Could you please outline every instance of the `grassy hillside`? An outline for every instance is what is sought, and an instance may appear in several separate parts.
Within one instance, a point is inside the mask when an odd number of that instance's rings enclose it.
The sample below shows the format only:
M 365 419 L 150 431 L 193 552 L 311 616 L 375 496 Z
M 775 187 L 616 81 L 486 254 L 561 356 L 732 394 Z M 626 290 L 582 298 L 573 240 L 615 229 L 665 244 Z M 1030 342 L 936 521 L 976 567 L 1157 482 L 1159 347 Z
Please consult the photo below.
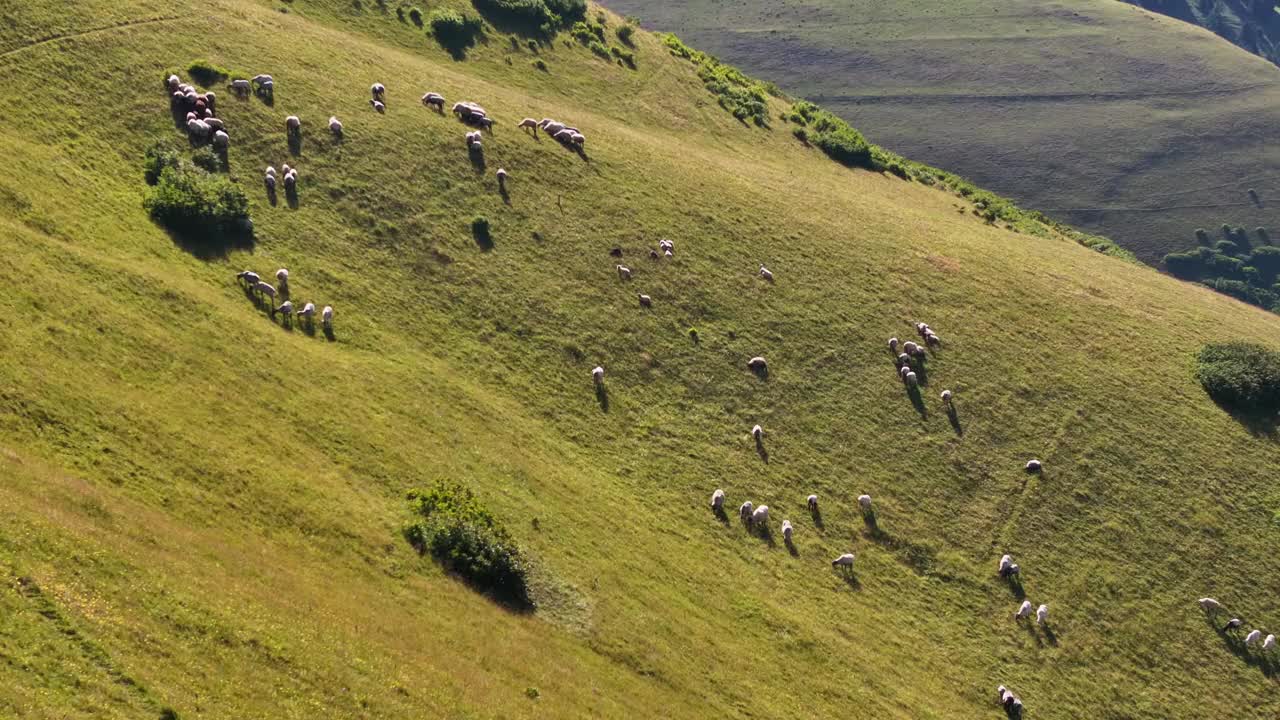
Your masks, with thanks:
M 1227 40 L 1276 64 L 1280 64 L 1280 11 L 1275 0 L 1216 0 L 1207 3 L 1184 0 L 1126 0 L 1127 2 L 1204 27 Z
M 717 105 L 693 70 L 645 32 L 635 35 L 636 71 L 559 38 L 533 52 L 492 31 L 459 62 L 418 28 L 369 2 L 90 0 L 10 6 L 0 33 L 0 281 L 0 716 L 28 718 L 265 717 L 414 718 L 635 717 L 639 708 L 668 717 L 1001 717 L 993 687 L 1013 686 L 1034 718 L 1274 718 L 1274 665 L 1208 625 L 1193 600 L 1213 593 L 1252 625 L 1274 628 L 1280 616 L 1278 445 L 1231 420 L 1195 383 L 1191 359 L 1207 340 L 1275 338 L 1280 318 L 1062 239 L 987 226 L 957 196 L 885 175 L 844 169 L 779 128 L 746 127 Z M 155 225 L 143 210 L 142 152 L 158 139 L 179 143 L 160 79 L 197 58 L 277 80 L 274 107 L 215 88 L 231 136 L 230 175 L 248 191 L 257 237 L 253 248 L 201 260 Z M 535 612 L 509 611 L 445 574 L 402 540 L 410 490 L 442 479 L 464 483 L 509 527 L 532 560 Z M 234 272 L 289 267 L 294 298 L 336 307 L 335 339 L 283 327 L 236 287 Z M 928 320 L 942 336 L 917 409 L 896 378 L 884 341 Z M 705 501 L 716 486 L 796 523 L 796 554 L 710 515 Z M 425 90 L 481 103 L 502 123 L 486 138 L 483 171 L 467 159 L 461 123 L 420 106 Z M 993 573 L 1002 551 L 1017 556 L 1029 599 L 1052 606 L 1051 631 L 1012 623 L 1017 598 Z M 588 135 L 585 158 L 513 127 L 522 116 L 563 118 Z M 300 168 L 298 208 L 267 203 L 261 168 L 287 162 Z M 290 155 L 282 121 L 292 112 L 304 119 L 300 155 Z M 833 574 L 828 560 L 847 550 L 858 554 L 853 578 Z M 376 80 L 388 86 L 387 115 L 370 110 L 366 90 Z M 676 257 L 652 263 L 645 254 L 662 236 L 676 241 Z M 480 214 L 492 222 L 492 247 L 478 246 L 469 225 Z M 879 526 L 865 526 L 853 498 L 873 494 Z M 767 381 L 747 373 L 744 360 L 760 353 L 770 360 Z M 935 398 L 944 387 L 957 393 L 954 427 Z M 590 369 L 606 367 L 607 403 L 592 391 Z M 820 528 L 803 509 L 810 491 L 824 501 Z M 346 124 L 341 145 L 322 129 L 330 113 Z M 635 276 L 623 284 L 614 272 L 616 245 Z M 766 463 L 748 435 L 753 424 L 765 426 Z M 508 204 L 492 178 L 498 166 L 510 171 Z M 1021 471 L 1031 456 L 1046 462 L 1041 477 Z M 761 262 L 777 275 L 771 286 L 755 276 Z
M 646 26 L 676 32 L 686 41 L 840 114 L 874 141 L 910 157 L 952 171 L 1074 226 L 1110 237 L 1153 265 L 1166 253 L 1186 249 L 1197 227 L 1276 225 L 1280 178 L 1276 128 L 1280 126 L 1280 69 L 1221 40 L 1206 30 L 1111 0 L 1017 0 L 997 5 L 973 0 L 939 3 L 809 0 L 727 3 L 699 0 L 657 3 L 610 0 L 610 8 L 640 17 Z M 1259 207 L 1245 193 L 1255 187 L 1263 202 Z

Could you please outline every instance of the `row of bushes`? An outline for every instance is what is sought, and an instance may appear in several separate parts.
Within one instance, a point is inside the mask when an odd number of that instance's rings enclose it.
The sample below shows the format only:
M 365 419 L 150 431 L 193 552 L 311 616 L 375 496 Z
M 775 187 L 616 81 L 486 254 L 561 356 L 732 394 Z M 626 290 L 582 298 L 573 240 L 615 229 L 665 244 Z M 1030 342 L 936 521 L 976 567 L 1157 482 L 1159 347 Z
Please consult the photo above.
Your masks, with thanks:
M 495 24 L 513 26 L 513 29 L 549 37 L 570 24 L 585 18 L 586 12 L 586 0 L 473 0 L 475 7 Z
M 842 119 L 810 102 L 800 101 L 793 104 L 791 113 L 786 118 L 798 126 L 792 131 L 800 139 L 817 147 L 834 160 L 847 166 L 873 169 L 871 146 L 861 134 Z
M 1215 242 L 1204 229 L 1196 229 L 1197 246 L 1187 251 L 1167 254 L 1164 258 L 1165 268 L 1173 275 L 1181 279 L 1200 282 L 1220 292 L 1266 309 L 1280 312 L 1280 248 L 1271 245 L 1267 229 L 1260 227 L 1255 230 L 1259 244 L 1255 246 L 1247 230 L 1223 224 L 1222 239 Z
M 592 53 L 603 59 L 614 59 L 632 69 L 636 67 L 634 52 L 615 46 L 607 46 L 604 26 L 601 22 L 581 21 L 574 24 L 570 30 L 570 34 L 582 44 L 588 47 Z M 617 34 L 621 39 L 624 35 L 623 28 L 633 28 L 629 23 L 620 27 Z M 631 37 L 632 30 L 624 34 L 628 41 Z
M 439 482 L 427 490 L 412 491 L 408 496 L 415 519 L 404 526 L 403 533 L 407 541 L 422 554 L 429 554 L 449 571 L 454 573 L 473 586 L 503 602 L 520 606 L 530 606 L 526 565 L 521 551 L 508 531 L 474 496 L 470 490 L 455 483 Z
M 781 96 L 781 92 L 771 83 L 762 83 L 747 76 L 734 67 L 723 63 L 714 57 L 686 46 L 673 34 L 666 34 L 663 42 L 675 56 L 686 59 L 695 64 L 699 76 L 709 91 L 716 95 L 720 105 L 744 123 L 749 119 L 757 125 L 768 127 L 768 114 L 767 99 L 770 94 Z

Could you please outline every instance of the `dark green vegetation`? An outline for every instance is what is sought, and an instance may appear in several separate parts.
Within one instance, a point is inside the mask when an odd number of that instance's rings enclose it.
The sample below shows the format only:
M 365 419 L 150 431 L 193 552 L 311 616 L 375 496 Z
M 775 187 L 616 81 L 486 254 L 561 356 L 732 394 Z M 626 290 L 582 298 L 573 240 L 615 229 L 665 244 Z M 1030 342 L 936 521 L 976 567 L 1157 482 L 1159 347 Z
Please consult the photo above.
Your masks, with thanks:
M 219 171 L 220 161 L 209 148 L 199 148 L 189 160 L 182 153 L 159 144 L 147 149 L 144 164 L 144 179 L 151 186 L 144 196 L 143 205 L 152 218 L 172 232 L 179 243 L 202 255 L 221 254 L 231 248 L 251 245 L 253 229 L 249 214 L 249 201 L 243 189 Z
M 1130 3 L 1203 27 L 1244 49 L 1280 65 L 1280 14 L 1276 0 L 1124 0 Z
M 434 36 L 443 48 L 456 58 L 462 58 L 468 49 L 474 46 L 483 33 L 483 23 L 469 13 L 450 8 L 443 8 L 432 11 L 428 23 Z
M 1256 239 L 1251 239 L 1249 230 L 1224 224 L 1221 229 L 1222 239 L 1212 243 L 1210 236 L 1202 228 L 1196 231 L 1197 247 L 1181 252 L 1165 255 L 1164 263 L 1169 272 L 1182 279 L 1201 282 L 1221 292 L 1266 309 L 1280 312 L 1280 248 L 1270 244 L 1270 237 L 1265 227 L 1255 229 Z
M 874 144 L 965 177 L 977 185 L 1092 234 L 1107 236 L 1151 265 L 1180 247 L 1189 229 L 1210 224 L 1226 211 L 1246 226 L 1277 226 L 1280 190 L 1280 69 L 1195 27 L 1112 0 L 1041 0 L 918 2 L 903 0 L 747 0 L 731 3 L 708 0 L 610 0 L 614 10 L 638 15 L 647 27 L 678 32 L 685 42 L 843 117 Z M 1257 189 L 1261 204 L 1247 197 L 1247 188 Z
M 1214 400 L 1232 411 L 1250 417 L 1268 419 L 1274 424 L 1280 411 L 1280 352 L 1258 344 L 1241 342 L 1207 344 L 1198 357 L 1197 377 Z
M 492 25 L 460 63 L 391 4 L 337 0 L 86 0 L 6 5 L 0 50 L 0 514 L 0 717 L 44 720 L 192 718 L 531 718 L 778 718 L 1002 719 L 991 692 L 1004 682 L 1027 700 L 1028 720 L 1273 720 L 1278 706 L 1270 664 L 1207 624 L 1194 599 L 1213 594 L 1253 626 L 1280 623 L 1280 443 L 1221 409 L 1195 379 L 1194 359 L 1206 343 L 1247 337 L 1275 349 L 1280 317 L 1138 265 L 1099 255 L 1050 225 L 1012 232 L 970 196 L 897 160 L 907 177 L 846 167 L 794 138 L 791 101 L 766 93 L 768 128 L 740 121 L 719 105 L 696 68 L 647 31 L 634 32 L 635 71 L 599 59 L 566 33 L 532 51 Z M 231 140 L 224 177 L 246 191 L 257 244 L 206 261 L 176 244 L 145 210 L 144 152 L 159 137 L 196 162 L 170 112 L 161 79 L 198 56 L 223 67 L 275 76 L 274 103 L 215 90 Z M 533 612 L 513 612 L 405 542 L 406 494 L 444 478 L 467 489 L 520 548 Z M 333 340 L 270 316 L 233 279 L 238 271 L 289 268 L 292 302 L 335 306 Z M 928 321 L 943 337 L 914 405 L 884 345 L 889 336 L 910 337 L 912 320 Z M 483 167 L 462 143 L 468 126 L 417 101 L 426 90 L 480 103 L 501 123 L 484 137 Z M 708 511 L 714 488 L 773 508 L 774 543 Z M 1017 596 L 994 572 L 1002 551 L 1021 563 L 1026 596 L 1053 608 L 1049 629 L 1012 623 Z M 514 126 L 523 117 L 554 117 L 584 131 L 582 154 Z M 261 183 L 264 167 L 298 167 L 298 202 L 272 205 Z M 290 146 L 283 123 L 290 113 L 302 117 L 302 141 Z M 369 108 L 371 83 L 387 85 L 386 114 Z M 796 524 L 794 556 L 776 535 L 782 518 Z M 831 572 L 831 558 L 857 553 L 851 577 Z M 477 245 L 472 220 L 488 218 L 493 247 Z M 659 237 L 675 241 L 674 258 L 648 259 Z M 868 526 L 853 498 L 875 497 L 875 524 Z M 441 0 L 420 8 L 477 12 L 469 2 Z M 767 380 L 746 371 L 752 355 L 768 357 Z M 804 508 L 809 492 L 822 497 L 821 525 Z M 956 392 L 953 418 L 937 399 L 944 388 Z M 345 124 L 341 140 L 324 130 L 330 114 Z M 1045 461 L 1042 475 L 1022 471 L 1031 456 Z M 596 364 L 607 370 L 601 393 L 590 380 Z M 749 433 L 763 425 L 765 459 Z M 493 174 L 508 170 L 505 198 Z

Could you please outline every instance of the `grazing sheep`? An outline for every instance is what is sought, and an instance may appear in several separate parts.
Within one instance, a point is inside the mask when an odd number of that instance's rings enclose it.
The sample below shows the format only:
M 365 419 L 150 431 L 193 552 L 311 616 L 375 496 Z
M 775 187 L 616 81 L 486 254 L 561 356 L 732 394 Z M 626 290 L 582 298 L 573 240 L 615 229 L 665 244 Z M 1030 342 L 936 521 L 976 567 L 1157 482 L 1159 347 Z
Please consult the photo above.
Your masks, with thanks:
M 1036 611 L 1036 620 L 1037 624 L 1043 625 L 1046 623 L 1048 614 L 1048 606 L 1045 604 L 1041 604 Z
M 603 383 L 604 373 L 604 369 L 600 366 L 596 366 L 592 371 L 593 382 L 597 385 L 601 385 Z
M 370 103 L 373 109 L 380 114 L 385 113 L 385 105 L 381 101 L 375 100 L 370 100 Z
M 314 303 L 308 301 L 297 314 L 300 317 L 309 319 L 313 318 L 316 310 Z
M 952 392 L 949 390 L 943 390 L 940 396 L 943 403 L 946 407 L 951 407 L 952 399 Z
M 292 316 L 293 310 L 293 305 L 291 301 L 286 300 L 278 307 L 274 308 L 272 314 L 280 313 L 288 317 Z
M 371 92 L 373 100 L 380 100 L 384 98 L 385 94 L 385 86 L 381 83 L 374 83 L 371 87 Z
M 752 370 L 759 372 L 766 371 L 768 367 L 765 358 L 758 356 L 750 359 L 747 363 L 747 367 Z
M 914 355 L 918 347 L 917 343 L 910 341 L 906 341 L 903 346 L 904 353 L 910 355 Z
M 711 496 L 710 505 L 712 510 L 717 513 L 722 511 L 725 498 L 725 492 L 721 489 L 716 489 Z
M 659 260 L 661 257 L 657 251 L 658 250 L 651 249 L 649 252 L 650 259 L 655 260 Z
M 259 280 L 253 287 L 259 293 L 267 297 L 274 299 L 277 294 L 276 288 L 267 283 Z
M 1015 614 L 1015 620 L 1020 620 L 1029 616 L 1032 612 L 1032 603 L 1028 600 L 1024 600 Z
M 1224 627 L 1224 631 L 1237 629 L 1243 625 L 1243 621 L 1238 618 L 1231 618 L 1228 622 Z
M 911 373 L 911 369 L 909 365 L 902 365 L 899 369 L 899 375 L 901 380 L 905 383 L 907 374 Z
M 341 137 L 343 133 L 343 125 L 335 116 L 331 116 L 328 121 L 328 127 L 335 136 Z
M 811 513 L 817 511 L 818 507 L 818 497 L 816 494 L 812 494 L 807 497 L 807 507 Z
M 896 360 L 899 367 L 908 367 L 911 362 L 911 357 L 908 353 L 904 352 L 899 354 Z
M 1273 650 L 1276 646 L 1276 640 L 1275 635 L 1269 633 L 1264 640 L 1262 646 L 1262 651 L 1269 651 Z
M 517 126 L 521 129 L 528 128 L 532 130 L 534 135 L 537 136 L 538 122 L 532 118 L 523 118 Z
M 896 337 L 891 337 L 888 342 L 888 346 L 892 354 L 893 353 L 897 353 L 897 349 L 899 344 L 899 339 Z
M 911 387 L 915 387 L 918 383 L 918 378 L 915 372 L 908 372 L 905 377 L 905 381 L 907 385 Z
M 754 506 L 751 501 L 745 501 L 740 507 L 739 512 L 740 518 L 744 521 L 749 522 L 753 512 Z
M 334 312 L 333 308 L 330 306 L 325 306 L 322 310 L 322 323 L 326 329 L 331 329 Z
M 215 130 L 213 137 L 213 145 L 218 148 L 226 148 L 229 143 L 229 136 L 224 130 Z
M 1204 611 L 1212 613 L 1217 612 L 1223 609 L 1221 604 L 1215 598 L 1206 597 L 1198 600 L 1198 604 Z
M 585 146 L 585 137 L 583 134 L 574 132 L 571 136 L 571 139 L 574 144 L 578 146 Z
M 561 130 L 553 135 L 553 138 L 563 143 L 567 143 L 572 142 L 573 137 L 573 133 L 566 130 Z
M 260 74 L 253 77 L 252 80 L 253 84 L 261 85 L 265 83 L 269 83 L 273 82 L 272 76 L 267 74 Z
M 833 568 L 838 567 L 851 568 L 854 563 L 855 557 L 853 553 L 844 553 L 831 562 Z
M 170 74 L 166 79 L 166 88 L 170 90 L 175 90 L 179 87 L 180 83 L 180 79 L 175 74 Z
M 769 509 L 767 505 L 761 505 L 752 512 L 751 519 L 752 526 L 766 527 L 769 517 Z
M 486 130 L 491 130 L 496 121 L 490 117 L 481 116 L 473 120 L 480 127 Z
M 225 123 L 221 120 L 217 118 L 210 117 L 203 119 L 214 131 L 225 130 Z
M 283 180 L 286 190 L 291 190 L 295 188 L 297 180 L 297 174 L 296 170 L 292 170 L 285 175 Z
M 246 286 L 252 286 L 260 281 L 260 276 L 255 272 L 249 270 L 245 270 L 236 274 L 237 281 L 243 281 Z
M 1041 471 L 1042 467 L 1042 463 L 1036 459 L 1032 459 L 1027 462 L 1025 466 L 1025 471 L 1029 473 L 1037 473 Z
M 508 174 L 503 168 L 499 168 L 495 173 L 500 189 L 505 189 L 505 184 Z
M 268 97 L 273 97 L 274 89 L 274 85 L 272 80 L 267 80 L 259 83 L 258 90 L 259 94 Z
M 478 154 L 483 153 L 483 146 L 481 141 L 478 137 L 470 146 L 470 150 Z
M 1255 629 L 1247 634 L 1244 641 L 1246 645 L 1251 645 L 1260 641 L 1262 637 L 1262 634 L 1260 630 Z
M 275 277 L 280 287 L 282 292 L 287 292 L 287 289 L 289 281 L 289 271 L 285 268 L 280 268 L 275 272 Z
M 620 264 L 615 266 L 620 279 L 625 281 L 631 279 L 631 270 L 627 267 Z
M 264 176 L 264 183 L 268 191 L 274 191 L 276 187 L 277 180 L 274 174 L 268 174 Z
M 444 97 L 438 93 L 428 92 L 423 96 L 422 101 L 425 106 L 429 106 L 437 108 L 442 113 L 445 101 Z
M 669 249 L 664 251 L 664 255 L 667 259 L 673 257 L 673 252 Z
M 210 129 L 209 125 L 201 120 L 197 119 L 192 119 L 187 121 L 187 128 L 189 133 L 195 137 L 204 137 L 209 133 Z
M 231 82 L 230 86 L 234 94 L 242 97 L 248 95 L 251 89 L 251 84 L 248 80 L 242 79 L 236 79 Z
M 1007 576 L 1010 577 L 1020 574 L 1020 566 L 1015 563 L 1010 565 L 1007 571 Z
M 770 271 L 762 264 L 759 270 L 759 277 L 769 282 L 773 282 L 774 278 L 773 273 Z
M 276 176 L 276 169 L 272 166 L 268 166 L 265 170 L 265 174 L 269 176 Z M 288 167 L 285 164 L 286 172 Z
M 641 306 L 647 308 L 651 308 L 652 304 L 651 296 L 644 294 L 639 294 L 638 296 L 639 302 Z
M 762 441 L 763 434 L 763 430 L 761 426 L 757 424 L 752 429 L 751 433 L 754 440 L 758 443 Z
M 781 533 L 785 543 L 790 543 L 792 540 L 793 528 L 791 522 L 788 520 L 784 520 L 781 525 Z
M 1013 566 L 1012 560 L 1010 554 L 1004 554 L 1000 559 L 998 569 L 998 573 L 1003 577 L 1007 577 L 1009 573 L 1009 569 Z
M 212 110 L 215 108 L 216 102 L 216 94 L 212 91 L 208 91 L 204 94 L 203 98 L 208 108 Z
M 920 322 L 915 323 L 915 328 L 919 336 L 923 338 L 929 330 L 929 327 L 926 323 Z
M 566 127 L 561 123 L 553 121 L 543 126 L 544 131 L 550 136 L 555 137 L 558 133 L 563 131 Z
M 863 494 L 856 498 L 861 508 L 864 512 L 872 509 L 872 499 L 870 495 L 866 494 Z
M 925 335 L 925 339 L 926 343 L 929 347 L 938 347 L 941 343 L 939 336 L 938 336 L 930 331 L 930 332 Z

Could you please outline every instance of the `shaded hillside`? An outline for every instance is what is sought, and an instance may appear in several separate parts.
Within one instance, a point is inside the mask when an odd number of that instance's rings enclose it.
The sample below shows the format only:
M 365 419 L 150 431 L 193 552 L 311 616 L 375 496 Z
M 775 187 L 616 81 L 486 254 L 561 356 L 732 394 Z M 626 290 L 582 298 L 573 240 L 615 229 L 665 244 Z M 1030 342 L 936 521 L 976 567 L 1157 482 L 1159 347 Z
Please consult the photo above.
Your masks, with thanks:
M 9 5 L 0 38 L 0 466 L 0 718 L 511 718 L 758 717 L 1003 718 L 994 687 L 1012 686 L 1033 718 L 1275 718 L 1276 662 L 1202 614 L 1194 599 L 1212 593 L 1253 628 L 1280 625 L 1280 447 L 1273 432 L 1238 422 L 1205 395 L 1192 366 L 1205 342 L 1247 338 L 1274 345 L 1280 317 L 1082 246 L 1058 231 L 1007 230 L 956 192 L 838 164 L 794 135 L 795 124 L 741 122 L 723 108 L 693 64 L 647 31 L 619 39 L 620 19 L 596 9 L 554 38 L 450 2 L 406 10 L 347 0 L 90 0 Z M 458 516 L 518 545 L 532 606 L 496 602 L 461 580 L 468 528 L 440 530 L 417 490 L 457 486 L 473 493 Z M 161 227 L 150 213 L 182 177 L 246 200 L 253 242 L 191 245 L 182 223 Z M 215 74 L 274 76 L 274 95 L 235 99 L 224 79 L 211 85 L 230 140 L 224 158 L 188 143 L 186 116 L 163 82 L 197 62 Z M 238 271 L 288 268 L 291 299 L 336 308 L 332 331 L 285 320 L 236 282 Z M 885 345 L 927 320 L 943 338 L 908 389 Z M 451 102 L 479 102 L 499 123 L 470 151 Z M 582 131 L 578 149 L 516 127 L 523 117 L 560 119 Z M 733 514 L 744 499 L 773 508 L 767 532 L 749 531 Z M 1050 606 L 1048 626 L 1012 620 L 1021 597 Z M 296 186 L 268 194 L 265 167 L 298 169 Z M 174 154 L 148 186 L 146 152 L 157 145 Z M 996 576 L 1002 552 L 1022 565 L 1020 587 Z M 242 207 L 230 201 L 191 212 L 237 220 Z M 730 498 L 724 520 L 707 507 L 716 487 Z M 385 83 L 384 114 L 370 106 L 372 84 Z M 791 104 L 766 95 L 767 118 L 778 118 Z M 421 104 L 428 90 L 449 99 L 441 113 Z M 852 573 L 832 570 L 839 554 L 856 553 Z M 674 255 L 649 258 L 661 238 L 674 241 Z M 768 374 L 747 371 L 754 355 L 767 356 Z M 781 538 L 782 519 L 796 527 L 791 548 Z M 453 546 L 427 545 L 456 529 Z
M 1236 49 L 1198 28 L 1111 0 L 916 3 L 824 0 L 646 2 L 611 0 L 610 7 L 640 17 L 646 26 L 674 31 L 687 41 L 841 114 L 876 143 L 957 173 L 1080 228 L 1107 235 L 1151 264 L 1194 241 L 1193 229 L 1229 223 L 1249 227 L 1276 225 L 1280 194 L 1280 69 Z M 1258 208 L 1245 195 L 1252 186 L 1269 205 Z
M 1204 27 L 1234 44 L 1274 63 L 1280 64 L 1280 15 L 1275 0 L 1211 0 L 1207 2 L 1188 0 L 1124 0 L 1135 5 Z

